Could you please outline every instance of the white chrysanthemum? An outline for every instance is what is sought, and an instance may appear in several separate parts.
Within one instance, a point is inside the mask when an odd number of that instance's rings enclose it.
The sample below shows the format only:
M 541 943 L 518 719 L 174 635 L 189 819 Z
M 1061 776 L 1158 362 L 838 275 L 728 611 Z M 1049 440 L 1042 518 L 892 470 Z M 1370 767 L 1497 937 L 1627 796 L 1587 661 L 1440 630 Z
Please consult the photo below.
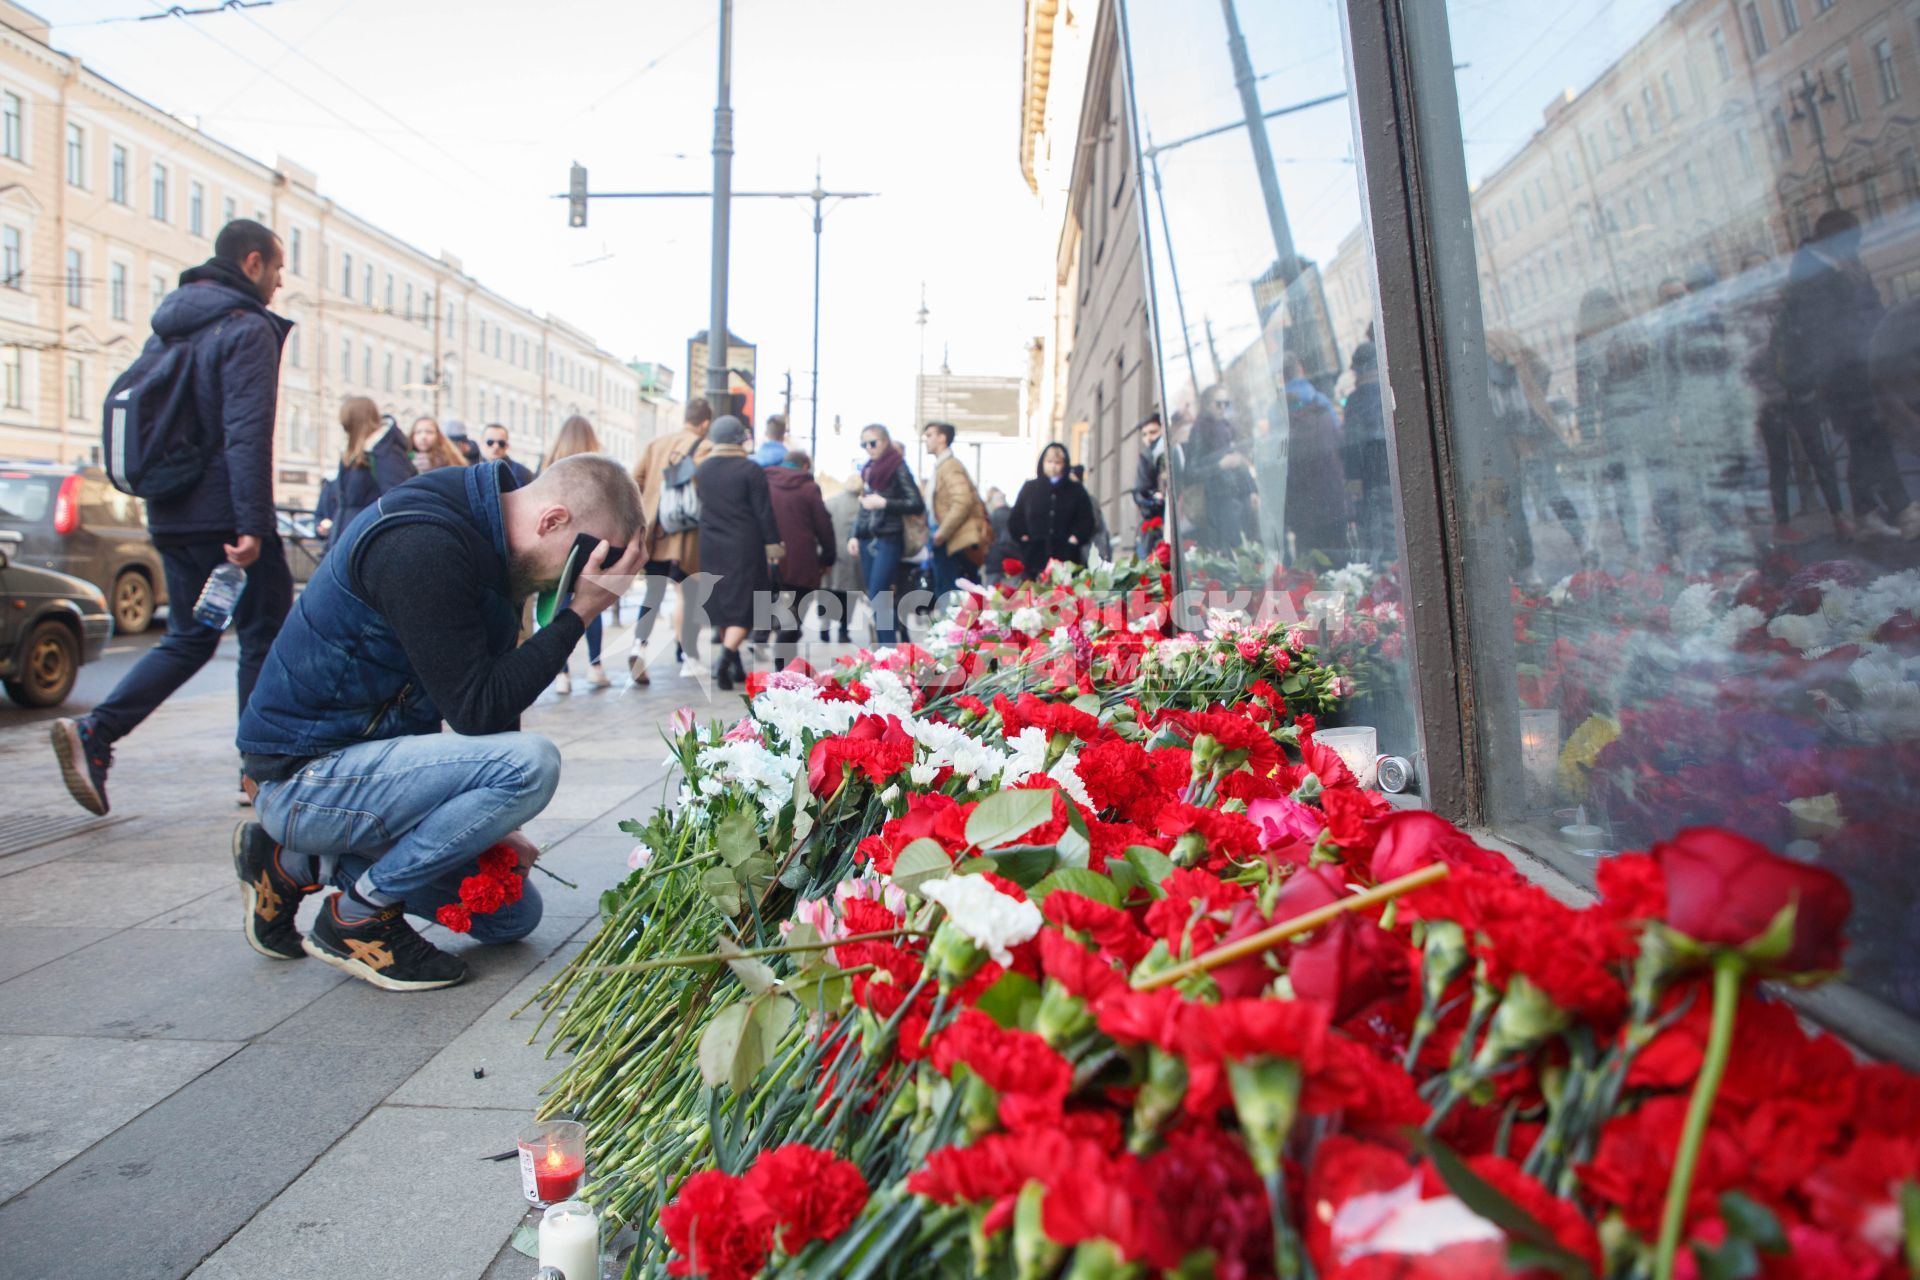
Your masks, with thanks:
M 703 774 L 699 788 L 704 795 L 715 796 L 727 791 L 745 790 L 768 813 L 776 813 L 792 797 L 795 778 L 804 761 L 797 754 L 775 753 L 758 742 L 738 741 L 703 749 L 696 760 Z
M 1072 632 L 1068 626 L 1062 625 L 1054 628 L 1050 636 L 1051 647 L 1056 650 L 1070 649 L 1072 645 Z
M 753 698 L 751 710 L 754 717 L 788 743 L 798 743 L 804 735 L 829 736 L 845 733 L 861 710 L 858 705 L 849 701 L 830 701 L 821 697 L 817 689 L 810 686 L 806 688 L 770 688 Z
M 1046 759 L 1049 752 L 1049 735 L 1043 728 L 1030 724 L 1009 741 L 1009 757 L 1000 779 L 1002 788 L 1011 787 L 1046 768 Z
M 1713 606 L 1715 589 L 1711 583 L 1695 583 L 1681 590 L 1669 610 L 1669 627 L 1675 635 L 1688 635 L 1705 630 L 1716 621 L 1716 611 Z
M 1045 626 L 1043 616 L 1037 608 L 1030 606 L 1023 606 L 1014 612 L 1008 624 L 1012 630 L 1030 636 L 1037 636 Z
M 1326 590 L 1342 593 L 1356 598 L 1364 595 L 1376 574 L 1371 566 L 1365 563 L 1350 562 L 1344 568 L 1324 574 L 1323 583 Z
M 956 726 L 932 721 L 911 721 L 906 727 L 924 753 L 924 763 L 935 768 L 949 767 L 976 786 L 999 777 L 1009 761 L 1006 754 L 974 738 Z
M 1775 617 L 1768 623 L 1767 630 L 1770 637 L 1780 640 L 1803 652 L 1824 644 L 1828 631 L 1825 622 L 1816 615 L 1782 614 Z
M 981 875 L 967 874 L 923 882 L 918 892 L 945 908 L 952 925 L 1004 967 L 1012 962 L 1011 948 L 1031 940 L 1044 923 L 1040 910 L 1030 902 L 1016 900 L 999 891 Z
M 1752 605 L 1736 605 L 1707 630 L 1708 636 L 1722 647 L 1730 650 L 1750 631 L 1763 625 L 1766 621 L 1765 615 Z
M 983 629 L 995 629 L 1004 625 L 1000 612 L 993 609 L 983 609 L 978 616 L 978 626 Z
M 931 786 L 940 772 L 940 766 L 929 763 L 917 763 L 909 767 L 909 779 L 917 788 L 925 788 Z
M 862 713 L 897 717 L 904 721 L 910 717 L 913 709 L 913 693 L 895 672 L 874 668 L 861 679 L 870 692 L 869 700 L 859 709 Z

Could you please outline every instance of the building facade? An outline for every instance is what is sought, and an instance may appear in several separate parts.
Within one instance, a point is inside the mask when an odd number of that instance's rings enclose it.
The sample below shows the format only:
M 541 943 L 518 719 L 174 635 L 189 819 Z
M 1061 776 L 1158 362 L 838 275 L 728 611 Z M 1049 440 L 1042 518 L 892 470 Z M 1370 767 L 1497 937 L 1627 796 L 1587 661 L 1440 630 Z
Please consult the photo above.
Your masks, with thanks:
M 513 303 L 471 277 L 451 254 L 430 255 L 339 206 L 320 192 L 317 175 L 283 158 L 268 166 L 216 141 L 50 46 L 46 21 L 12 4 L 0 3 L 0 387 L 0 457 L 78 461 L 98 456 L 101 404 L 111 381 L 135 359 L 150 331 L 150 316 L 184 270 L 211 256 L 214 238 L 227 220 L 247 216 L 272 226 L 285 244 L 286 266 L 275 308 L 295 323 L 283 356 L 276 453 L 279 501 L 292 505 L 310 501 L 340 453 L 339 405 L 347 396 L 369 395 L 405 427 L 420 414 L 465 421 L 473 432 L 494 421 L 514 431 L 516 456 L 534 458 L 570 413 L 588 416 L 616 457 L 634 459 L 643 442 L 639 376 L 580 329 Z

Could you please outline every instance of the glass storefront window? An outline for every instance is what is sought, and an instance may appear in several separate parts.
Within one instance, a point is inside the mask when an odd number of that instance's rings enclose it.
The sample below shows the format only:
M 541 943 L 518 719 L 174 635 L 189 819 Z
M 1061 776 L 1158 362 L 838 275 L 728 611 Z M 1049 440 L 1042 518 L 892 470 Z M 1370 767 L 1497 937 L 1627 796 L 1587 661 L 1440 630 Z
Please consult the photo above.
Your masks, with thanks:
M 1446 146 L 1424 148 L 1441 277 L 1462 283 L 1437 299 L 1466 552 L 1467 596 L 1491 824 L 1577 870 L 1694 824 L 1720 824 L 1843 874 L 1856 896 L 1850 968 L 1855 990 L 1910 1017 L 1920 1016 L 1920 950 L 1912 941 L 1920 875 L 1910 847 L 1920 796 L 1920 347 L 1920 193 L 1912 176 L 1920 132 L 1901 95 L 1920 80 L 1914 7 L 1885 0 L 1837 0 L 1793 36 L 1774 7 L 1631 0 L 1547 7 L 1451 0 L 1417 18 L 1415 89 L 1451 78 L 1459 109 Z
M 1375 727 L 1381 752 L 1419 758 L 1381 352 L 1374 331 L 1375 284 L 1357 169 L 1343 36 L 1337 9 L 1305 0 L 1257 3 L 1130 0 L 1127 9 L 1157 340 L 1166 396 L 1174 523 L 1184 586 L 1208 590 L 1229 611 L 1302 620 L 1356 681 L 1343 720 Z

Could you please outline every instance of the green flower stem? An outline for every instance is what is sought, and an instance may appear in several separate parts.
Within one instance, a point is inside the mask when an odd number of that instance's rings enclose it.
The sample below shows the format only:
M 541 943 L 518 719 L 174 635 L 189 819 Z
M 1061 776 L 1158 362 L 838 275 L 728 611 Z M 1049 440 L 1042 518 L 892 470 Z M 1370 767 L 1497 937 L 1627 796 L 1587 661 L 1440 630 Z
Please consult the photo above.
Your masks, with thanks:
M 623 964 L 601 966 L 589 971 L 595 976 L 647 972 L 659 968 L 719 963 L 727 960 L 822 950 L 850 943 L 910 937 L 928 936 L 928 930 L 899 929 L 858 934 L 821 942 L 758 947 L 726 952 L 716 952 L 687 956 L 670 956 Z
M 1732 948 L 1716 952 L 1713 962 L 1713 1001 L 1710 1030 L 1701 1070 L 1690 1101 L 1666 1199 L 1655 1257 L 1655 1280 L 1674 1280 L 1676 1257 L 1685 1223 L 1686 1209 L 1713 1106 L 1729 1060 L 1737 1010 L 1747 966 L 1745 958 Z

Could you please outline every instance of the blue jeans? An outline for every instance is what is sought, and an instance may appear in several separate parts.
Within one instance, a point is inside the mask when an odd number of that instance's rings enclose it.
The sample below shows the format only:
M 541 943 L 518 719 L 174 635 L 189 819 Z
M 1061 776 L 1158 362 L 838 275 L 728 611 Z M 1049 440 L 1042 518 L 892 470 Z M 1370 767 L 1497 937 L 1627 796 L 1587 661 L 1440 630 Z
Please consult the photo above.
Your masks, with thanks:
M 222 538 L 216 535 L 205 540 L 159 549 L 170 603 L 166 632 L 160 643 L 145 653 L 87 718 L 109 743 L 126 736 L 213 658 L 222 635 L 195 620 L 191 611 L 213 568 L 226 561 Z M 246 586 L 236 605 L 234 625 L 239 643 L 238 708 L 243 711 L 256 683 L 266 655 L 292 607 L 293 585 L 282 544 L 276 535 L 262 539 L 259 555 L 246 572 Z
M 293 851 L 333 865 L 333 883 L 344 890 L 365 873 L 380 894 L 403 901 L 409 914 L 431 919 L 439 907 L 457 901 L 460 880 L 477 872 L 477 855 L 539 814 L 551 799 L 560 777 L 560 752 L 552 742 L 533 734 L 515 732 L 479 737 L 438 734 L 409 736 L 357 744 L 309 762 L 288 780 L 260 784 L 254 813 L 269 835 Z M 530 882 L 520 900 L 496 912 L 473 917 L 472 938 L 485 943 L 513 942 L 532 932 L 542 916 L 541 898 Z
M 895 627 L 897 580 L 903 553 L 903 538 L 894 537 L 863 537 L 858 540 L 861 575 L 865 593 L 874 612 L 875 644 L 893 644 L 898 641 Z
M 936 605 L 950 592 L 955 590 L 959 578 L 976 572 L 972 562 L 962 554 L 954 554 L 933 546 L 930 557 L 930 566 L 934 601 Z
M 597 614 L 586 626 L 584 635 L 586 641 L 589 661 L 590 665 L 598 665 L 601 661 L 603 637 L 603 625 L 601 615 Z M 571 654 L 566 667 L 562 671 L 571 669 Z

